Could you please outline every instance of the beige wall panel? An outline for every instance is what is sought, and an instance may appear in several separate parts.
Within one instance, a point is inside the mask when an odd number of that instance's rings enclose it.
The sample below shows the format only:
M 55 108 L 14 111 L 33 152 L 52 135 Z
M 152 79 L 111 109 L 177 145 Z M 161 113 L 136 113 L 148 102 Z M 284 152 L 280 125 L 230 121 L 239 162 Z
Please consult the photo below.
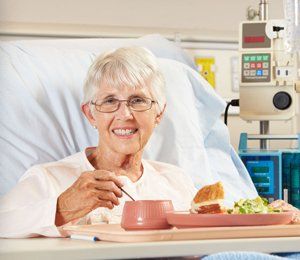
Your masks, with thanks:
M 170 35 L 179 32 L 184 36 L 191 38 L 210 38 L 230 40 L 237 40 L 237 32 L 239 22 L 245 19 L 246 8 L 250 5 L 258 7 L 259 0 L 225 0 L 227 1 L 215 0 L 208 1 L 200 0 L 100 0 L 25 0 L 0 0 L 0 32 L 21 32 L 29 34 L 31 31 L 35 33 L 46 34 L 55 28 L 58 32 L 62 31 L 67 35 L 69 30 L 72 34 L 82 35 L 85 32 L 98 35 L 123 35 L 127 33 L 129 35 L 141 35 L 147 33 L 162 33 L 166 35 Z M 283 17 L 282 0 L 272 0 L 269 9 L 270 17 L 277 18 Z M 137 32 L 135 28 L 141 28 Z M 39 23 L 41 27 L 37 26 Z

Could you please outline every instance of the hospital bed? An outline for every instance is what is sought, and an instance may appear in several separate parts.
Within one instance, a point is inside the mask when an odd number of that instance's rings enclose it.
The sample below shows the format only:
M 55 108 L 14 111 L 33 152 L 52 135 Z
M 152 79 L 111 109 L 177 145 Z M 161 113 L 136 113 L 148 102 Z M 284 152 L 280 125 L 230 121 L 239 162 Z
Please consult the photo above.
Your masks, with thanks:
M 24 172 L 33 165 L 61 159 L 82 150 L 86 147 L 98 144 L 96 131 L 92 129 L 81 113 L 80 108 L 82 97 L 82 85 L 89 66 L 94 58 L 104 51 L 123 46 L 134 45 L 146 47 L 159 58 L 159 64 L 166 79 L 167 91 L 167 108 L 162 122 L 154 132 L 144 154 L 145 158 L 171 163 L 182 167 L 192 178 L 196 186 L 199 187 L 220 180 L 225 184 L 229 200 L 236 200 L 242 197 L 256 197 L 256 191 L 243 164 L 230 144 L 228 129 L 221 121 L 220 116 L 225 107 L 225 103 L 196 71 L 193 63 L 183 50 L 171 42 L 158 35 L 150 35 L 137 39 L 78 39 L 56 40 L 30 40 L 24 41 L 2 42 L 0 48 L 1 73 L 0 78 L 1 117 L 0 130 L 1 135 L 0 142 L 0 191 L 2 195 L 12 189 Z
M 170 241 L 131 243 L 120 243 L 100 241 L 96 242 L 79 240 L 72 240 L 68 238 L 46 238 L 24 239 L 15 239 L 11 240 L 0 239 L 0 256 L 1 260 L 21 259 L 23 260 L 40 259 L 48 260 L 57 259 L 154 259 L 199 259 L 199 256 L 203 256 L 213 254 L 212 256 L 219 252 L 230 251 L 215 258 L 210 258 L 210 260 L 230 259 L 232 260 L 243 259 L 268 260 L 274 260 L 278 259 L 264 254 L 263 256 L 253 252 L 276 253 L 286 253 L 295 251 L 299 246 L 300 238 L 296 237 L 282 237 L 280 238 L 252 238 L 230 239 L 197 240 L 181 241 Z M 299 255 L 293 255 L 294 259 L 298 259 Z M 238 252 L 233 251 L 241 251 L 244 253 Z

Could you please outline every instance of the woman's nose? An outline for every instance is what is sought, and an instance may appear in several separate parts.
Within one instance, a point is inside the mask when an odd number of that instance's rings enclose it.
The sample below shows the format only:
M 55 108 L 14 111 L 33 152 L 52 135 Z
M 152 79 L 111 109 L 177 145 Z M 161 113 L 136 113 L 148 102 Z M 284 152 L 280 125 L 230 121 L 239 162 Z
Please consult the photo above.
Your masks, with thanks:
M 116 111 L 117 115 L 118 118 L 121 119 L 129 119 L 133 118 L 132 112 L 126 102 L 121 102 L 120 105 L 119 109 Z

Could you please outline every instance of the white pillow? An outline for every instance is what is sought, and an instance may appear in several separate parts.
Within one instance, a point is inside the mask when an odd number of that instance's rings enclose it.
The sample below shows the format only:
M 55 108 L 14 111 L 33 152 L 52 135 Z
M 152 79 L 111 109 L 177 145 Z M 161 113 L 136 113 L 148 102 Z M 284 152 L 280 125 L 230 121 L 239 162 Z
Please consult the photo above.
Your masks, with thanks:
M 34 47 L 50 47 L 65 51 L 76 50 L 80 50 L 89 52 L 95 54 L 103 53 L 103 52 L 125 46 L 141 46 L 149 49 L 152 53 L 158 57 L 165 58 L 173 59 L 181 62 L 195 69 L 197 68 L 194 63 L 191 59 L 182 49 L 172 42 L 171 42 L 159 35 L 154 34 L 152 35 L 148 35 L 135 39 L 112 39 L 108 38 L 104 39 L 70 39 L 48 40 L 33 40 L 17 41 L 13 42 L 13 45 L 27 52 L 31 53 Z

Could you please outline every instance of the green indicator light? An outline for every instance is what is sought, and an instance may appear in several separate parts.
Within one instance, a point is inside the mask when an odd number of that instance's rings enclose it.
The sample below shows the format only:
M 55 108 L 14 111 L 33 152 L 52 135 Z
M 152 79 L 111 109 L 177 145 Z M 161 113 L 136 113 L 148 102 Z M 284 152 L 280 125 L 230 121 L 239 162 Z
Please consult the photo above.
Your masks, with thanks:
M 257 191 L 260 193 L 265 193 L 269 192 L 269 188 L 267 187 L 257 187 Z

